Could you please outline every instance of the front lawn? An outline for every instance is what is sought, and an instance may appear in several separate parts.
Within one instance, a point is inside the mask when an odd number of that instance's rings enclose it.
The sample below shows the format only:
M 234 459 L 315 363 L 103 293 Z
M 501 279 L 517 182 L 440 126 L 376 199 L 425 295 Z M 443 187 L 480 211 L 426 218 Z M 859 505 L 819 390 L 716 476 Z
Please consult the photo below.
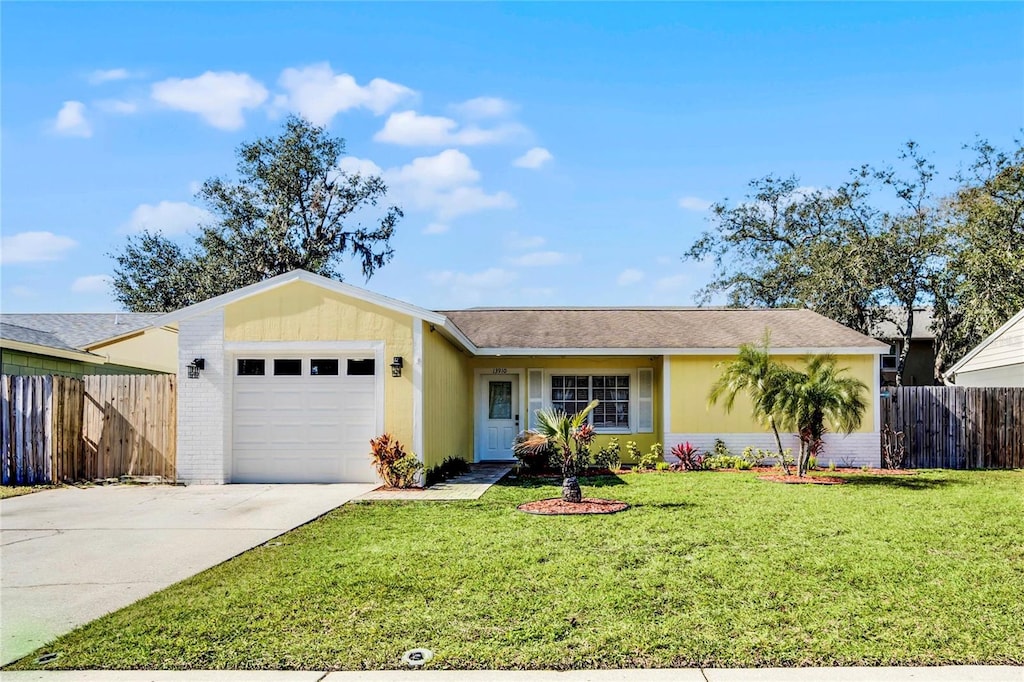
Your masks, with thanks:
M 437 653 L 429 668 L 593 668 L 597 667 L 1002 664 L 1024 664 L 1024 472 L 936 472 L 906 477 L 851 476 L 851 483 L 835 486 L 792 486 L 759 481 L 753 473 L 631 474 L 584 480 L 584 494 L 626 500 L 634 508 L 612 516 L 546 517 L 516 512 L 517 503 L 559 494 L 554 481 L 506 480 L 476 502 L 367 503 L 348 505 L 285 536 L 62 637 L 44 650 L 62 654 L 49 668 L 212 668 L 331 669 L 396 668 L 404 650 L 423 646 Z M 15 666 L 29 669 L 38 651 Z

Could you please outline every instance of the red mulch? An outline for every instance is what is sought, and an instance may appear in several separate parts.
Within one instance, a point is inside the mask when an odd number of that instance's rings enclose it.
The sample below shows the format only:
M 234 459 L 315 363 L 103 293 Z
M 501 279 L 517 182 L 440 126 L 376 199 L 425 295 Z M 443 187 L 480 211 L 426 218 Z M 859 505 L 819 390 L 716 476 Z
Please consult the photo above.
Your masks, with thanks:
M 608 514 L 619 512 L 629 508 L 628 504 L 620 501 L 592 498 L 583 498 L 580 503 L 565 502 L 560 498 L 551 498 L 525 503 L 518 506 L 518 510 L 528 513 L 542 515 Z

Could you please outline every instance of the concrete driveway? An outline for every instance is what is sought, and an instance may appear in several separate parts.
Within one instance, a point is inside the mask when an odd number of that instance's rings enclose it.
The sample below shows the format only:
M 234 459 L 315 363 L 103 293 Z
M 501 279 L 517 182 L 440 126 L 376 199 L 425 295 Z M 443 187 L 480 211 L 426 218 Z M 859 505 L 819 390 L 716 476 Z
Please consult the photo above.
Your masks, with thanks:
M 33 651 L 55 637 L 219 563 L 317 517 L 376 487 L 372 484 L 339 484 L 331 485 L 238 485 L 171 487 L 122 486 L 54 489 L 0 501 L 0 660 L 4 665 Z

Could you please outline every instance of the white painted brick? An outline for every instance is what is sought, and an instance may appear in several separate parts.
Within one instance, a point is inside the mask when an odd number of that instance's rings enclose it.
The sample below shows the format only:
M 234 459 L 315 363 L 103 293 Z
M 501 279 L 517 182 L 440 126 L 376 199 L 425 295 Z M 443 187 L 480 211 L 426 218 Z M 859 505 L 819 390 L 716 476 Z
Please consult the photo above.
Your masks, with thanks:
M 226 374 L 223 333 L 223 310 L 218 310 L 211 313 L 182 321 L 179 326 L 178 464 L 178 479 L 186 483 L 205 484 L 220 484 L 226 481 L 224 444 L 225 440 L 224 424 Z M 187 379 L 187 365 L 195 358 L 205 358 L 205 368 L 198 379 Z

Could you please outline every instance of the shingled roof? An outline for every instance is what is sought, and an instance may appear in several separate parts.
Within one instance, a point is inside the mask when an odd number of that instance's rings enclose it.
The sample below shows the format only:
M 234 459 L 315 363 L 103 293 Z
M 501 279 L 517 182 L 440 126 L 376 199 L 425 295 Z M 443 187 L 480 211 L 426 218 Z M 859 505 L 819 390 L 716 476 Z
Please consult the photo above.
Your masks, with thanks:
M 54 348 L 80 350 L 94 343 L 146 328 L 162 315 L 157 313 L 5 313 L 0 316 L 0 338 Z M 34 332 L 34 336 L 27 333 Z
M 596 308 L 482 308 L 442 311 L 478 348 L 529 349 L 733 349 L 744 343 L 758 343 L 767 328 L 771 333 L 771 347 L 778 349 L 864 348 L 868 351 L 887 348 L 884 344 L 807 309 L 667 308 Z

